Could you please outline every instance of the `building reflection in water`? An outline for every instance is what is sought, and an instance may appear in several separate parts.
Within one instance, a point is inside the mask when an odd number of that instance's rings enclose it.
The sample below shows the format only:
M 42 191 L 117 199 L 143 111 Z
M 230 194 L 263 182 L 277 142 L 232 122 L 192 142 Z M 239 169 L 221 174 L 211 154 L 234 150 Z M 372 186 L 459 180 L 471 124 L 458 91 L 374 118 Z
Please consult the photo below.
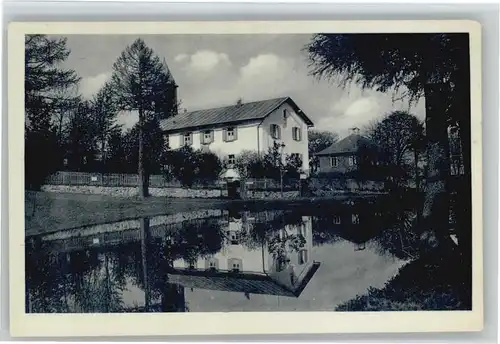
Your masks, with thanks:
M 26 312 L 180 312 L 189 311 L 185 301 L 184 288 L 228 291 L 242 293 L 249 299 L 252 293 L 298 297 L 320 265 L 311 258 L 312 238 L 312 221 L 310 216 L 292 216 L 281 211 L 267 211 L 253 214 L 213 210 L 193 220 L 176 222 L 166 217 L 144 218 L 86 227 L 80 229 L 38 237 L 28 238 L 26 253 Z

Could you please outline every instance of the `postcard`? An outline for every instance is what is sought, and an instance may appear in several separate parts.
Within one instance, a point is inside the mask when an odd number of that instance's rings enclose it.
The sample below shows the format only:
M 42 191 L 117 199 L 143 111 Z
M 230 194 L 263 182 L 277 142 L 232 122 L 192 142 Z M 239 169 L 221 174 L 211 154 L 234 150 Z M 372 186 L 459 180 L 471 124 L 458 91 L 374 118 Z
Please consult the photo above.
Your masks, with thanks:
M 10 299 L 11 332 L 13 336 L 38 337 L 389 332 L 446 332 L 479 331 L 483 328 L 481 88 L 481 25 L 471 21 L 275 21 L 261 22 L 13 22 L 8 27 L 8 92 Z

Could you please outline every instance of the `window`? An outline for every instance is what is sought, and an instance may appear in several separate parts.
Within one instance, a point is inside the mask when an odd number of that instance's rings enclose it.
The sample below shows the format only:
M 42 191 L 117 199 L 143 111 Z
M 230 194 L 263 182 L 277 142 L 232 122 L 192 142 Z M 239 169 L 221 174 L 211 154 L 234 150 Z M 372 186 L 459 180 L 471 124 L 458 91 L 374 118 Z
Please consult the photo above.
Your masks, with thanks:
M 228 165 L 232 166 L 233 165 L 235 164 L 235 156 L 234 154 L 230 154 L 229 156 L 228 154 Z
M 271 130 L 271 134 L 272 138 L 276 139 L 280 139 L 281 137 L 281 131 L 279 125 L 275 124 L 271 124 L 270 129 Z
M 202 134 L 202 144 L 208 144 L 213 142 L 213 131 L 204 131 Z
M 356 156 L 350 156 L 349 159 L 349 166 L 354 166 L 358 163 L 357 162 Z
M 292 129 L 293 139 L 296 141 L 301 141 L 301 131 L 299 127 L 293 127 Z
M 192 133 L 185 133 L 183 136 L 183 145 L 186 146 L 191 145 L 192 143 Z
M 359 214 L 352 214 L 352 224 L 359 224 Z
M 233 272 L 238 272 L 242 271 L 242 260 L 240 259 L 232 258 L 228 260 L 228 270 L 229 270 Z
M 283 112 L 283 126 L 286 128 L 287 125 L 288 113 L 287 109 L 284 109 Z
M 333 217 L 333 224 L 341 224 L 341 220 L 340 216 L 336 215 Z
M 229 236 L 230 241 L 231 245 L 238 245 L 239 243 L 239 236 L 237 232 L 235 231 L 230 231 Z
M 339 164 L 338 157 L 331 157 L 330 160 L 330 166 L 333 167 L 338 167 Z
M 207 258 L 205 265 L 206 263 L 206 269 L 209 270 L 218 270 L 219 267 L 218 260 L 217 258 L 209 258 L 208 260 Z
M 303 249 L 299 251 L 299 265 L 302 265 L 307 263 L 308 261 L 308 254 L 307 250 Z
M 235 141 L 237 138 L 237 129 L 234 127 L 229 127 L 224 130 L 224 141 L 228 142 Z

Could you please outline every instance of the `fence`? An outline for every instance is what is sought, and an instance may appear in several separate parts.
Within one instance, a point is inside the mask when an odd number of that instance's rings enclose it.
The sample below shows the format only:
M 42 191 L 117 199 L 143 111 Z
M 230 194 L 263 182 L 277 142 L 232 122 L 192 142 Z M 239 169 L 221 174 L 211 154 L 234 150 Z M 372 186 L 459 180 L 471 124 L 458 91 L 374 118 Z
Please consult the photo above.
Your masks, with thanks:
M 75 172 L 59 171 L 49 176 L 46 180 L 46 184 L 53 185 L 84 186 L 127 187 L 134 187 L 138 185 L 139 179 L 137 174 L 105 174 L 81 172 Z M 167 180 L 163 175 L 151 175 L 149 178 L 149 186 L 159 188 L 179 188 L 183 186 L 178 180 Z M 220 188 L 220 182 L 216 181 L 204 181 L 193 184 L 193 188 Z

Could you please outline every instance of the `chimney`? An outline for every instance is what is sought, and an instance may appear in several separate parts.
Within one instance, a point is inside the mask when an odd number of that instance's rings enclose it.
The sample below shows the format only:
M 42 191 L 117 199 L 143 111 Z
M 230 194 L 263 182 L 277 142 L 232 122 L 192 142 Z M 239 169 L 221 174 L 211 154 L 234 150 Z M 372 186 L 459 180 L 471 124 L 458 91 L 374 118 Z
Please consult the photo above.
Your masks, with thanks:
M 359 128 L 355 127 L 353 127 L 349 129 L 349 133 L 352 135 L 359 135 Z

